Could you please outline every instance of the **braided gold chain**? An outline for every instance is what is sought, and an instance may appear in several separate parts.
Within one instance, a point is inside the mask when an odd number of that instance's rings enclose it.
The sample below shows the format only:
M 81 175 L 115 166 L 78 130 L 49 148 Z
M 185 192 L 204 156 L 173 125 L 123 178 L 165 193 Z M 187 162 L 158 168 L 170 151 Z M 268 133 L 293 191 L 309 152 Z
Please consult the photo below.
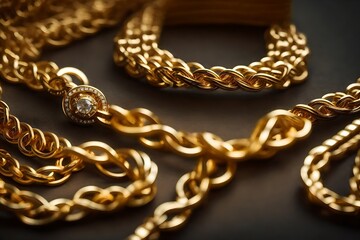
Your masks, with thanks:
M 199 63 L 193 62 L 187 63 L 180 59 L 175 57 L 168 51 L 159 48 L 158 43 L 164 16 L 164 12 L 162 0 L 155 1 L 143 10 L 133 15 L 115 39 L 114 62 L 120 66 L 123 66 L 130 75 L 134 77 L 145 77 L 149 83 L 158 87 L 195 87 L 208 90 L 218 89 L 232 90 L 241 89 L 249 91 L 258 91 L 268 88 L 285 88 L 294 83 L 301 83 L 308 75 L 306 63 L 306 58 L 309 52 L 305 35 L 296 31 L 295 25 L 273 26 L 266 32 L 266 37 L 267 56 L 263 58 L 258 62 L 254 62 L 247 66 L 240 65 L 230 69 L 218 66 L 207 69 Z
M 301 170 L 301 175 L 306 187 L 309 199 L 315 203 L 319 204 L 327 209 L 340 213 L 342 213 L 358 215 L 360 210 L 360 153 L 359 149 L 360 143 L 360 119 L 357 119 L 343 129 L 331 138 L 323 142 L 323 144 L 311 150 L 305 160 L 304 165 Z M 331 163 L 346 157 L 350 152 L 358 151 L 356 156 L 354 165 L 352 171 L 353 176 L 349 179 L 350 193 L 348 196 L 342 196 L 335 192 L 324 186 L 322 175 L 322 173 L 326 171 Z

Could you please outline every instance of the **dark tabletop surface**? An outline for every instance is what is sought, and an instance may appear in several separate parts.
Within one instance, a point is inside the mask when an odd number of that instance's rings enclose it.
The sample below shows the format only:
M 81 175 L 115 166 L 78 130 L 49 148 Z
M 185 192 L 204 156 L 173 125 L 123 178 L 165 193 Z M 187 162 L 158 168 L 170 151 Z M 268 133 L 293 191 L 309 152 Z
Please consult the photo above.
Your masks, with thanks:
M 255 93 L 215 91 L 205 92 L 198 90 L 156 89 L 141 81 L 129 77 L 112 63 L 113 37 L 118 29 L 106 30 L 97 35 L 64 48 L 48 51 L 43 58 L 56 61 L 60 67 L 70 66 L 77 67 L 86 73 L 92 85 L 101 89 L 110 102 L 126 108 L 144 107 L 152 110 L 166 123 L 176 128 L 191 131 L 211 131 L 226 139 L 248 136 L 259 118 L 274 109 L 289 109 L 297 103 L 306 103 L 329 92 L 342 91 L 360 76 L 359 62 L 360 52 L 360 1 L 298 0 L 293 2 L 293 21 L 308 38 L 311 55 L 309 59 L 309 79 L 304 83 L 283 91 L 271 90 Z M 360 239 L 359 220 L 353 217 L 328 216 L 309 204 L 305 197 L 299 172 L 308 151 L 336 133 L 358 116 L 347 116 L 316 124 L 312 134 L 309 138 L 267 160 L 245 162 L 239 165 L 237 174 L 232 183 L 222 189 L 212 191 L 202 207 L 197 209 L 186 226 L 178 232 L 164 234 L 163 239 L 355 239 Z M 103 141 L 114 147 L 130 147 L 145 150 L 159 166 L 158 186 L 160 190 L 154 201 L 144 207 L 127 209 L 111 214 L 101 214 L 71 223 L 62 222 L 42 227 L 31 227 L 23 225 L 16 219 L 2 211 L 0 221 L 0 239 L 121 239 L 129 235 L 160 203 L 174 199 L 175 193 L 174 187 L 178 178 L 194 166 L 194 160 L 181 158 L 168 153 L 145 149 L 137 143 L 135 139 L 120 135 L 98 126 L 82 127 L 71 123 L 62 113 L 60 100 L 44 93 L 35 93 L 22 86 L 17 86 L 1 82 L 4 90 L 3 99 L 9 104 L 13 114 L 36 127 L 65 136 L 75 144 L 91 140 Z M 165 27 L 160 45 L 187 61 L 198 61 L 207 66 L 219 65 L 230 67 L 255 61 L 265 55 L 263 35 L 265 28 L 246 26 L 203 26 L 199 27 Z M 91 184 L 101 184 L 102 179 L 86 171 L 74 175 L 70 182 L 58 188 L 39 187 L 35 189 L 50 199 L 57 197 L 70 197 L 79 187 Z M 346 194 L 353 158 L 349 158 L 347 162 L 336 167 L 327 182 L 329 187 Z M 1 141 L 1 146 L 11 150 L 16 149 Z

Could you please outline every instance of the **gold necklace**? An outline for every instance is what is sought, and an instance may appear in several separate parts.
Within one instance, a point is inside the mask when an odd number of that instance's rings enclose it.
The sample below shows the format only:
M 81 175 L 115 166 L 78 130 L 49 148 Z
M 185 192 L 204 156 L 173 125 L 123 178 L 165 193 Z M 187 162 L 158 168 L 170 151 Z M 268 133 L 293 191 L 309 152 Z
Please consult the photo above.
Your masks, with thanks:
M 298 105 L 289 111 L 283 110 L 277 110 L 268 114 L 258 122 L 250 138 L 235 139 L 226 141 L 211 133 L 190 133 L 176 130 L 169 126 L 162 124 L 155 114 L 145 109 L 126 110 L 118 106 L 108 104 L 103 94 L 97 89 L 88 85 L 87 77 L 80 71 L 73 68 L 59 68 L 54 62 L 33 62 L 39 55 L 42 47 L 46 45 L 64 45 L 75 39 L 96 32 L 102 27 L 114 24 L 111 19 L 111 15 L 89 5 L 83 5 L 81 9 L 75 9 L 52 17 L 51 21 L 43 20 L 37 21 L 25 27 L 1 26 L 2 45 L 1 76 L 8 81 L 24 83 L 32 89 L 40 91 L 47 91 L 54 95 L 63 97 L 63 110 L 73 120 L 79 123 L 88 124 L 95 122 L 99 122 L 112 128 L 118 132 L 136 136 L 144 145 L 152 148 L 169 150 L 183 156 L 200 157 L 194 169 L 179 179 L 176 190 L 177 194 L 176 201 L 162 204 L 155 210 L 154 214 L 142 225 L 138 229 L 130 239 L 145 239 L 166 229 L 170 230 L 182 225 L 189 217 L 194 209 L 200 205 L 211 189 L 224 186 L 232 179 L 236 171 L 236 162 L 256 158 L 266 158 L 287 147 L 308 135 L 312 127 L 312 123 L 319 119 L 327 119 L 345 113 L 353 113 L 358 112 L 360 82 L 349 86 L 345 93 L 331 93 L 314 100 L 307 105 Z M 2 204 L 11 208 L 17 195 L 8 199 L 6 195 L 0 197 Z M 111 190 L 107 190 L 91 200 L 104 203 L 104 194 L 111 199 L 119 200 L 114 196 L 106 195 Z M 60 205 L 62 211 L 54 211 L 59 215 L 68 210 L 69 206 Z M 77 156 L 83 151 L 77 148 L 69 152 Z M 90 208 L 97 209 L 98 205 L 94 204 L 90 201 L 85 201 Z M 29 221 L 27 217 L 27 224 L 40 224 L 44 222 Z M 39 208 L 43 210 L 44 201 L 38 201 Z M 26 198 L 18 200 L 20 204 L 26 204 Z M 144 195 L 148 196 L 152 192 L 143 190 Z M 51 28 L 42 27 L 45 21 Z M 45 34 L 32 36 L 33 32 Z M 73 33 L 64 36 L 60 32 Z M 92 149 L 91 153 L 95 153 L 98 149 Z M 82 11 L 85 15 L 80 15 L 78 11 Z M 69 25 L 69 18 L 74 24 Z M 71 221 L 75 218 L 64 218 Z M 8 108 L 3 108 L 6 114 Z M 81 82 L 78 86 L 75 81 Z M 3 183 L 4 187 L 10 185 Z M 83 149 L 88 149 L 86 144 Z M 4 113 L 4 119 L 8 119 Z
M 114 149 L 102 142 L 93 141 L 84 143 L 78 146 L 72 146 L 67 139 L 50 132 L 44 132 L 21 121 L 16 117 L 10 114 L 10 109 L 4 101 L 0 101 L 0 134 L 8 142 L 17 145 L 21 153 L 29 157 L 43 159 L 54 163 L 37 168 L 22 164 L 3 149 L 0 150 L 0 172 L 4 177 L 11 178 L 16 182 L 27 185 L 32 184 L 40 184 L 54 186 L 65 183 L 73 173 L 80 171 L 87 165 L 93 165 L 105 176 L 119 180 L 126 180 L 131 183 L 125 187 L 115 185 L 105 188 L 94 186 L 87 186 L 78 190 L 72 199 L 61 198 L 48 201 L 38 194 L 32 192 L 21 190 L 0 178 L 0 204 L 12 211 L 25 223 L 31 225 L 38 225 L 47 224 L 59 220 L 73 221 L 81 218 L 92 212 L 105 212 L 118 210 L 126 206 L 141 206 L 152 200 L 156 193 L 155 181 L 157 174 L 157 166 L 145 153 L 131 149 Z M 8 81 L 17 81 L 17 76 L 27 79 L 29 72 L 23 68 L 33 68 L 34 72 L 42 68 L 46 70 L 54 65 L 50 63 L 28 64 L 15 59 L 32 57 L 38 53 L 37 49 L 22 36 L 20 32 L 25 31 L 26 27 L 15 27 L 6 24 L 18 22 L 23 16 L 19 18 L 9 19 L 1 22 L 1 53 L 4 58 L 1 62 L 1 75 L 6 76 Z M 57 19 L 42 21 L 52 26 L 62 20 L 65 22 L 79 14 L 76 10 L 70 13 L 69 18 L 64 18 L 64 14 L 59 14 Z M 59 9 L 54 5 L 42 6 L 43 0 L 32 5 L 28 9 L 48 8 L 49 14 Z M 54 37 L 47 40 L 53 43 L 59 43 L 49 28 L 48 35 Z M 15 64 L 20 72 L 9 72 L 11 64 Z M 91 30 L 89 26 L 80 27 L 76 30 L 85 32 Z M 29 86 L 34 89 L 42 89 L 32 81 Z M 84 20 L 79 16 L 79 23 L 86 24 L 86 15 Z M 32 29 L 43 30 L 42 25 L 38 25 Z M 40 45 L 46 42 L 40 40 L 34 43 Z M 14 50 L 19 50 L 18 55 L 11 51 L 8 47 Z M 74 3 L 73 7 L 78 7 L 80 3 Z M 99 26 L 93 26 L 93 31 L 97 30 Z M 90 10 L 95 13 L 102 9 Z M 62 45 L 67 40 L 61 39 Z M 125 12 L 131 9 L 122 8 Z M 63 9 L 70 6 L 64 4 Z M 7 38 L 14 35 L 14 39 Z
M 133 15 L 127 22 L 122 30 L 115 38 L 115 45 L 114 60 L 117 65 L 124 67 L 127 72 L 133 77 L 139 78 L 145 77 L 150 84 L 159 87 L 194 87 L 207 90 L 221 89 L 228 90 L 242 89 L 248 91 L 258 91 L 269 88 L 274 88 L 281 89 L 286 88 L 293 84 L 301 83 L 305 80 L 308 74 L 306 61 L 309 51 L 305 35 L 297 31 L 294 25 L 285 24 L 272 26 L 265 35 L 267 51 L 267 56 L 262 58 L 260 61 L 251 63 L 248 66 L 242 65 L 237 66 L 231 69 L 217 66 L 208 69 L 196 62 L 191 62 L 187 63 L 180 59 L 175 57 L 168 51 L 159 48 L 158 43 L 162 26 L 165 16 L 166 0 L 157 0 L 150 3 L 147 7 Z

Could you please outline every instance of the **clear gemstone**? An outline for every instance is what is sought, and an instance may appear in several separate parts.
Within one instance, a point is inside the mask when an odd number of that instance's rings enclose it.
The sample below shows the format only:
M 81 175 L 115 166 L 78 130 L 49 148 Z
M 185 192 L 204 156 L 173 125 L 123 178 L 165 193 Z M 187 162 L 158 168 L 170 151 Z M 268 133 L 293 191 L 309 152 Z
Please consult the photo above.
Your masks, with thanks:
M 90 98 L 80 98 L 76 103 L 76 108 L 79 113 L 84 114 L 89 114 L 94 109 L 94 105 Z

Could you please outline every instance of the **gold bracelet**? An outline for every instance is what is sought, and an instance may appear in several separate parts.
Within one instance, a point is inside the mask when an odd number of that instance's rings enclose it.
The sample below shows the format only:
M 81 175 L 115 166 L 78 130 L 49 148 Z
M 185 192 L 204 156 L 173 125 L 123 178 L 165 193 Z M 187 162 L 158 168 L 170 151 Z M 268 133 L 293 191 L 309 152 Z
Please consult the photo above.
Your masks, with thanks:
M 308 74 L 306 63 L 306 58 L 309 52 L 304 34 L 297 32 L 294 25 L 272 26 L 269 30 L 266 35 L 267 56 L 263 58 L 258 62 L 254 62 L 246 66 L 237 66 L 231 69 L 217 66 L 207 69 L 199 63 L 193 62 L 187 63 L 180 59 L 173 56 L 169 51 L 160 49 L 158 45 L 161 29 L 165 13 L 164 9 L 165 1 L 161 0 L 157 0 L 142 10 L 132 16 L 115 39 L 115 45 L 114 60 L 117 65 L 123 66 L 130 75 L 137 78 L 145 77 L 150 84 L 159 87 L 195 87 L 208 90 L 218 89 L 231 90 L 241 89 L 249 91 L 258 91 L 269 88 L 286 88 L 295 83 L 300 83 L 304 81 Z
M 152 217 L 137 229 L 134 235 L 129 239 L 146 239 L 151 236 L 156 235 L 161 231 L 174 229 L 184 224 L 196 207 L 200 205 L 211 189 L 224 186 L 232 179 L 236 171 L 236 161 L 243 161 L 248 159 L 265 158 L 272 156 L 277 152 L 290 146 L 298 140 L 309 135 L 313 121 L 330 118 L 341 114 L 358 112 L 360 83 L 355 83 L 349 86 L 346 93 L 330 93 L 305 105 L 298 105 L 290 111 L 282 110 L 273 111 L 260 120 L 249 138 L 236 139 L 224 141 L 219 137 L 210 133 L 190 133 L 176 130 L 169 126 L 162 124 L 157 116 L 148 110 L 144 109 L 127 110 L 117 106 L 107 104 L 105 97 L 98 89 L 87 85 L 87 77 L 80 71 L 73 68 L 60 68 L 53 62 L 33 62 L 41 50 L 36 47 L 54 43 L 53 36 L 58 36 L 56 43 L 66 44 L 80 36 L 66 36 L 64 41 L 57 32 L 66 31 L 67 25 L 59 21 L 59 26 L 52 28 L 52 34 L 45 33 L 41 40 L 35 41 L 31 36 L 31 32 L 25 28 L 15 34 L 11 28 L 1 28 L 3 39 L 1 65 L 0 71 L 3 78 L 11 82 L 19 82 L 27 85 L 34 90 L 43 91 L 48 91 L 52 94 L 63 97 L 63 110 L 74 121 L 84 124 L 99 122 L 114 129 L 119 132 L 135 136 L 145 145 L 151 148 L 169 150 L 181 155 L 189 157 L 200 157 L 193 171 L 185 175 L 179 180 L 176 188 L 177 200 L 159 206 Z M 75 21 L 71 29 L 81 29 L 82 21 Z M 94 26 L 93 32 L 97 32 L 104 24 L 100 26 Z M 102 23 L 106 22 L 106 15 L 101 15 Z M 83 11 L 91 12 L 95 9 L 84 8 Z M 84 31 L 81 36 L 87 35 L 90 31 Z M 76 79 L 81 85 L 75 84 Z M 71 18 L 73 13 L 68 13 Z M 100 17 L 95 14 L 94 18 Z M 16 50 L 22 49 L 21 53 Z
M 360 153 L 359 149 L 360 139 L 360 119 L 356 119 L 350 124 L 331 138 L 325 141 L 319 146 L 311 150 L 305 160 L 301 172 L 301 176 L 305 185 L 309 200 L 329 210 L 337 213 L 359 215 L 360 211 Z M 353 176 L 349 179 L 350 193 L 348 196 L 342 196 L 326 187 L 324 185 L 322 177 L 322 173 L 328 170 L 331 163 L 345 158 L 349 153 L 357 151 L 357 153 L 352 171 Z

